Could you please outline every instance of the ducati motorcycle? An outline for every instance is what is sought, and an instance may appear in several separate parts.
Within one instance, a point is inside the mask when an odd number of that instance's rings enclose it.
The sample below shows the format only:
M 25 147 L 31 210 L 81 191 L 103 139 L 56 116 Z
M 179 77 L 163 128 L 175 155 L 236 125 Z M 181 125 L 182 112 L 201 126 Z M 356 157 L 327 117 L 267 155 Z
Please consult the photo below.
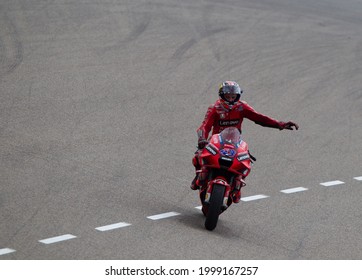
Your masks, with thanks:
M 252 160 L 256 160 L 250 154 L 248 150 L 248 146 L 246 142 L 241 139 L 241 134 L 237 128 L 233 127 L 228 127 L 219 134 L 213 135 L 208 143 L 203 149 L 199 151 L 199 162 L 201 169 L 197 171 L 199 174 L 199 182 L 200 190 L 199 194 L 202 205 L 202 213 L 206 216 L 205 225 L 206 229 L 211 230 L 215 229 L 220 214 L 224 212 L 233 202 L 233 197 L 245 184 L 244 180 L 250 172 Z

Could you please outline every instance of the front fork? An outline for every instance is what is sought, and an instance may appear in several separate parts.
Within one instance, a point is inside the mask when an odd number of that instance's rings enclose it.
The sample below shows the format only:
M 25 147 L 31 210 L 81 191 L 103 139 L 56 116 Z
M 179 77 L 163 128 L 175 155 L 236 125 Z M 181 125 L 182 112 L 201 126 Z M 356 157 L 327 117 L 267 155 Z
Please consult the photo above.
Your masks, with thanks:
M 230 204 L 229 198 L 231 190 L 233 192 L 240 192 L 240 189 L 246 185 L 245 181 L 243 180 L 244 178 L 240 175 L 235 178 L 234 189 L 230 186 L 225 178 L 221 177 L 218 177 L 210 181 L 209 182 L 207 186 L 204 202 L 207 204 L 209 203 L 211 195 L 213 189 L 213 185 L 217 183 L 218 184 L 225 186 L 225 190 L 223 204 L 223 210 L 227 209 Z M 202 174 L 200 171 L 200 175 Z
M 210 181 L 207 187 L 207 188 L 204 201 L 207 205 L 210 201 L 211 195 L 213 188 L 214 184 L 224 185 L 225 189 L 223 202 L 222 209 L 223 211 L 227 209 L 228 207 L 228 201 L 231 189 L 231 187 L 224 178 L 220 177 Z

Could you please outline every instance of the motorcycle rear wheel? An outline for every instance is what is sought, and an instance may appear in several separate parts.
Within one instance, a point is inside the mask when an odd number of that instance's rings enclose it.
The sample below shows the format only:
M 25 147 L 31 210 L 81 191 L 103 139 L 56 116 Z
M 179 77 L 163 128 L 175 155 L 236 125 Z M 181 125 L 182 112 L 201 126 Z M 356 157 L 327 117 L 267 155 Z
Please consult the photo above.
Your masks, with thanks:
M 223 203 L 225 189 L 224 185 L 214 184 L 212 192 L 210 199 L 210 203 L 208 207 L 208 211 L 206 217 L 205 224 L 205 228 L 210 231 L 214 230 L 217 224 L 219 216 L 222 212 L 221 207 Z

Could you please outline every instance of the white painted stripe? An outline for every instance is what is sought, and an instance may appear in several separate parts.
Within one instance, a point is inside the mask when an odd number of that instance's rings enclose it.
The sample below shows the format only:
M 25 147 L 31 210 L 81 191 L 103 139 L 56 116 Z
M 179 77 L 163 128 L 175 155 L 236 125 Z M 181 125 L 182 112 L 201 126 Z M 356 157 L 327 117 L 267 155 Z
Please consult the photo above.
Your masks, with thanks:
M 202 208 L 202 206 L 198 206 L 194 208 L 201 210 Z
M 58 242 L 65 241 L 71 239 L 76 238 L 76 236 L 70 234 L 67 234 L 63 235 L 54 237 L 41 240 L 38 241 L 45 244 L 50 244 Z
M 240 199 L 245 202 L 250 201 L 261 199 L 267 198 L 269 196 L 263 195 L 253 195 L 255 196 L 244 197 Z
M 15 252 L 16 250 L 8 248 L 2 248 L 4 249 L 0 249 L 0 255 L 3 255 Z
M 292 188 L 286 189 L 279 191 L 287 194 L 289 194 L 299 192 L 305 191 L 309 189 L 302 187 L 298 187 L 296 188 Z
M 180 215 L 180 213 L 174 212 L 170 212 L 166 213 L 156 215 L 150 216 L 149 216 L 146 218 L 153 220 L 157 220 L 166 218 L 174 216 Z
M 320 184 L 320 185 L 327 186 L 333 186 L 337 185 L 344 184 L 344 182 L 337 180 L 336 181 L 332 181 L 321 183 Z
M 117 223 L 108 225 L 95 228 L 96 230 L 101 231 L 106 231 L 115 229 L 125 227 L 132 225 L 131 224 L 120 222 L 121 223 Z
M 354 177 L 355 180 L 362 181 L 362 176 L 358 177 Z

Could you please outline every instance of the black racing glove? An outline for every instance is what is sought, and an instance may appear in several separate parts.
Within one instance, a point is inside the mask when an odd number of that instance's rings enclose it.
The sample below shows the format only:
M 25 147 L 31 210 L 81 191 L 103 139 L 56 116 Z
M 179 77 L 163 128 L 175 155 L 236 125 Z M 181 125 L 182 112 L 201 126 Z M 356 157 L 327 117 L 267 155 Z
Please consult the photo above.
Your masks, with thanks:
M 289 122 L 280 122 L 279 125 L 279 129 L 282 130 L 284 129 L 293 130 L 293 128 L 294 126 L 297 131 L 299 129 L 299 125 L 291 121 L 287 121 Z
M 202 149 L 209 143 L 206 139 L 200 138 L 198 141 L 198 149 Z

